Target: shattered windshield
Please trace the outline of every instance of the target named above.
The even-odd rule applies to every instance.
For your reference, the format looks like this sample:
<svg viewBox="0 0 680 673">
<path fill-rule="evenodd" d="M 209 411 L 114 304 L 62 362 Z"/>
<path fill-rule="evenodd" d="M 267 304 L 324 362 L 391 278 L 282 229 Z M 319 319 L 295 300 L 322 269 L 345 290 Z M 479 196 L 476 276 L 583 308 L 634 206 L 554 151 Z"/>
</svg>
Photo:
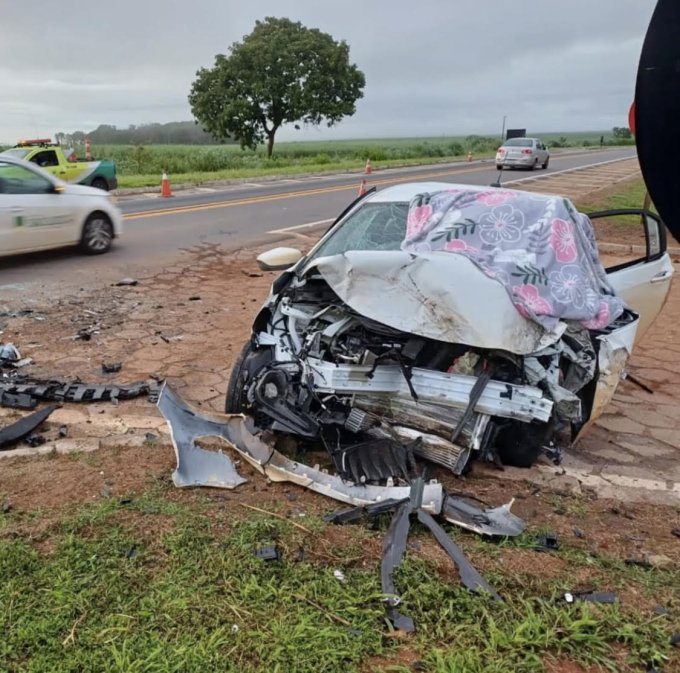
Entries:
<svg viewBox="0 0 680 673">
<path fill-rule="evenodd" d="M 383 203 L 367 203 L 349 217 L 317 250 L 313 257 L 331 256 L 350 251 L 363 251 L 380 250 L 395 251 L 400 249 L 406 233 L 406 225 L 409 203 L 381 202 Z"/>
<path fill-rule="evenodd" d="M 511 139 L 505 142 L 503 146 L 510 147 L 532 147 L 532 140 L 523 138 L 514 138 L 516 139 Z"/>
</svg>

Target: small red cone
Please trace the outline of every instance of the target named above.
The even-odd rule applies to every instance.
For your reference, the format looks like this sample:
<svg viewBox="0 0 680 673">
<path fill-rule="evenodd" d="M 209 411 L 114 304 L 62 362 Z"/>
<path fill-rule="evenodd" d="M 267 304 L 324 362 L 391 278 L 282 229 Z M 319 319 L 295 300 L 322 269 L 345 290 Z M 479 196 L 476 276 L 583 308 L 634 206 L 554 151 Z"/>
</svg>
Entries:
<svg viewBox="0 0 680 673">
<path fill-rule="evenodd" d="M 161 194 L 162 197 L 169 197 L 173 196 L 171 191 L 168 177 L 165 171 L 162 175 Z"/>
<path fill-rule="evenodd" d="M 472 162 L 473 158 L 472 151 L 468 152 L 467 159 L 468 162 Z"/>
<path fill-rule="evenodd" d="M 367 160 L 364 173 L 365 174 L 367 175 L 372 173 L 372 168 L 370 159 L 367 159 Z"/>
<path fill-rule="evenodd" d="M 360 185 L 358 194 L 359 196 L 363 196 L 366 192 L 366 180 L 362 178 Z"/>
</svg>

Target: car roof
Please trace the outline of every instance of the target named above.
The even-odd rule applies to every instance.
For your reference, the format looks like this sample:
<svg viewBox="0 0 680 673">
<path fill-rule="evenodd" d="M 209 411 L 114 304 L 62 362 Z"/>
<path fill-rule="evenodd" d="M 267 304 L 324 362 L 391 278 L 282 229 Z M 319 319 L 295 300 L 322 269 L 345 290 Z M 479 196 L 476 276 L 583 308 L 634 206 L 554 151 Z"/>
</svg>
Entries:
<svg viewBox="0 0 680 673">
<path fill-rule="evenodd" d="M 64 182 L 61 179 L 34 163 L 16 157 L 0 151 L 0 161 L 17 165 L 22 166 L 45 177 L 52 182 L 60 184 Z M 13 150 L 17 148 L 9 148 Z"/>
<path fill-rule="evenodd" d="M 14 156 L 9 154 L 5 154 L 4 151 L 0 153 L 0 161 L 21 165 L 25 164 L 25 161 Z M 10 149 L 16 149 L 15 147 Z"/>
<path fill-rule="evenodd" d="M 495 188 L 482 185 L 450 183 L 442 182 L 412 182 L 399 184 L 382 189 L 372 194 L 366 198 L 366 202 L 408 202 L 415 196 L 422 193 L 427 193 L 443 191 L 455 189 L 469 191 L 489 191 Z"/>
<path fill-rule="evenodd" d="M 464 185 L 442 182 L 413 182 L 411 183 L 403 183 L 384 188 L 369 196 L 366 201 L 377 202 L 408 202 L 415 196 L 421 193 L 436 192 L 451 189 L 462 189 L 480 190 L 486 188 L 475 185 Z"/>
</svg>

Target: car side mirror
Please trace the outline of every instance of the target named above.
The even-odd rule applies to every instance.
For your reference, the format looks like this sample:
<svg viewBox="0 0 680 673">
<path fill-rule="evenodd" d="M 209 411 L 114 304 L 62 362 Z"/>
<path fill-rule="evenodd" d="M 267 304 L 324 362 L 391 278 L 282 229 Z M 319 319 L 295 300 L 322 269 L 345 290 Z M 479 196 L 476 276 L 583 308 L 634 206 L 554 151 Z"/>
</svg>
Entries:
<svg viewBox="0 0 680 673">
<path fill-rule="evenodd" d="M 288 269 L 298 262 L 303 256 L 302 252 L 296 248 L 284 247 L 277 247 L 260 254 L 256 259 L 258 266 L 265 271 L 280 271 Z"/>
</svg>

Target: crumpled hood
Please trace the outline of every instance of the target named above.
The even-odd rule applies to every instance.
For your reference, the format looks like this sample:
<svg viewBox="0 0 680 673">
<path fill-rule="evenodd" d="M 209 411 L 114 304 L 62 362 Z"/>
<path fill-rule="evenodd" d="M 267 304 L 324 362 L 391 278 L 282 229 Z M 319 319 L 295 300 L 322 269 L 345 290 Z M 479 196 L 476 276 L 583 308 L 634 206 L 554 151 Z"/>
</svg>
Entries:
<svg viewBox="0 0 680 673">
<path fill-rule="evenodd" d="M 450 343 L 459 343 L 486 349 L 499 349 L 522 355 L 535 352 L 557 341 L 565 330 L 565 324 L 560 322 L 554 331 L 549 331 L 520 314 L 511 301 L 505 288 L 497 281 L 488 277 L 465 256 L 438 252 L 414 254 L 401 251 L 351 251 L 343 254 L 317 259 L 313 264 L 336 294 L 350 307 L 362 315 L 404 332 Z"/>
</svg>

